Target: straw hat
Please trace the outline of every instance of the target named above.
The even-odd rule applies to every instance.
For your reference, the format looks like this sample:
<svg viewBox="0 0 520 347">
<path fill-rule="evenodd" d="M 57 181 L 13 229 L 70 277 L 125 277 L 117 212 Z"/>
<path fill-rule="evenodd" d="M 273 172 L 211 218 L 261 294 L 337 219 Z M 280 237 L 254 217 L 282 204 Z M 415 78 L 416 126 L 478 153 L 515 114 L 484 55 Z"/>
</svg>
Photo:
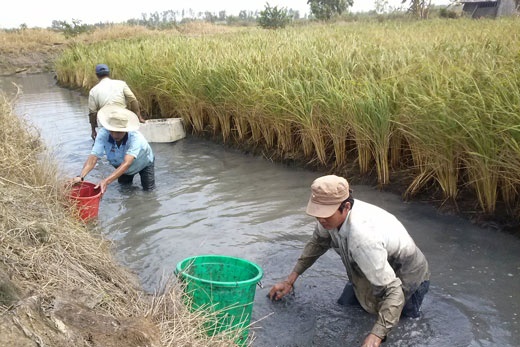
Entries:
<svg viewBox="0 0 520 347">
<path fill-rule="evenodd" d="M 99 121 L 104 128 L 110 131 L 122 132 L 126 132 L 138 130 L 140 125 L 139 120 L 136 114 L 129 110 L 125 108 L 119 106 L 113 105 L 107 105 L 100 109 L 97 114 Z"/>
</svg>

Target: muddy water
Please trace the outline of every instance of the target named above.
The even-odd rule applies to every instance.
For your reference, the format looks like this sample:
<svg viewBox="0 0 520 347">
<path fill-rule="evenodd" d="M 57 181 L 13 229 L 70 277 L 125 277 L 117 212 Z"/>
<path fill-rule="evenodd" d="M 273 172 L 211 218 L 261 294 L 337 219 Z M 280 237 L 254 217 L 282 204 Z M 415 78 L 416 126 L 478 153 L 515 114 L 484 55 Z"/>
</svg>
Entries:
<svg viewBox="0 0 520 347">
<path fill-rule="evenodd" d="M 120 188 L 117 183 L 111 185 L 101 201 L 98 226 L 100 231 L 114 241 L 118 259 L 138 274 L 145 289 L 151 291 L 157 288 L 164 277 L 172 272 L 178 262 L 188 256 L 203 254 L 221 254 L 246 258 L 260 265 L 265 273 L 263 280 L 264 288 L 257 289 L 254 307 L 254 346 L 358 346 L 374 322 L 374 317 L 357 308 L 345 308 L 335 304 L 346 278 L 345 272 L 337 255 L 329 251 L 297 281 L 295 295 L 279 303 L 272 303 L 266 297 L 269 287 L 290 272 L 306 240 L 312 232 L 314 220 L 304 214 L 310 183 L 320 174 L 273 163 L 261 158 L 251 157 L 204 140 L 190 137 L 173 144 L 152 144 L 156 157 L 157 191 L 144 193 L 137 184 L 129 188 Z M 406 226 L 429 260 L 432 272 L 430 292 L 425 299 L 422 318 L 402 320 L 384 345 L 398 347 L 411 346 L 518 346 L 520 335 L 520 240 L 504 233 L 482 229 L 454 216 L 441 216 L 431 207 L 416 203 L 403 203 L 398 196 L 380 192 L 368 186 L 354 186 L 355 197 L 379 205 L 395 214 Z M 40 131 L 63 171 L 70 176 L 78 175 L 92 144 L 87 117 L 86 98 L 74 91 L 58 88 L 49 74 L 1 79 L 1 89 L 13 92 L 12 80 L 24 91 L 16 104 L 16 112 L 31 121 Z M 113 170 L 102 161 L 87 179 L 94 182 Z"/>
</svg>

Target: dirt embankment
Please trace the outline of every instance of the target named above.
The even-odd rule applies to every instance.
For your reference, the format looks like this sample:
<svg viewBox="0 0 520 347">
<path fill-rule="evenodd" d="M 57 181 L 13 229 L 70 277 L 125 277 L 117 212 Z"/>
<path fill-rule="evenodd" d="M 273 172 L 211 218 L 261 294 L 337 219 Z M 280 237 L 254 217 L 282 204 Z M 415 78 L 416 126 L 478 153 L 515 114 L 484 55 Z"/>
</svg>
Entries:
<svg viewBox="0 0 520 347">
<path fill-rule="evenodd" d="M 49 51 L 34 52 L 19 56 L 18 54 L 10 53 L 3 55 L 0 64 L 0 76 L 6 76 L 13 75 L 19 73 L 35 73 L 52 71 L 54 59 L 58 56 L 61 48 L 49 48 Z"/>
<path fill-rule="evenodd" d="M 63 45 L 55 45 L 57 46 L 52 46 L 47 49 L 33 52 L 28 52 L 22 55 L 18 53 L 8 52 L 4 52 L 1 54 L 0 65 L 0 76 L 7 76 L 19 73 L 32 73 L 49 72 L 53 70 L 53 62 L 60 53 L 62 49 Z"/>
<path fill-rule="evenodd" d="M 62 34 L 48 30 L 34 29 L 21 30 L 0 31 L 0 76 L 12 75 L 18 73 L 35 73 L 52 71 L 54 62 L 59 55 L 69 42 Z"/>
<path fill-rule="evenodd" d="M 63 186 L 57 181 L 55 167 L 40 160 L 43 147 L 39 140 L 11 112 L 11 105 L 4 96 L 0 96 L 0 120 L 3 125 L 0 134 L 0 346 L 26 347 L 39 346 L 67 347 L 74 346 L 161 346 L 159 329 L 145 315 L 147 303 L 140 291 L 137 280 L 113 260 L 109 243 L 75 217 L 65 206 Z"/>
</svg>

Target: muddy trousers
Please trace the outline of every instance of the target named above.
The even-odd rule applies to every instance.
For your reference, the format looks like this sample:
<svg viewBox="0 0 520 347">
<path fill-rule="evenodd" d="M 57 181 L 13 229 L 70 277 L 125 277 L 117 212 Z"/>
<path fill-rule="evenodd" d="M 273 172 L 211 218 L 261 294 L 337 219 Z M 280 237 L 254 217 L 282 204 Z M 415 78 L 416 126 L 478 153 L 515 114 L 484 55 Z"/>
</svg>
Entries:
<svg viewBox="0 0 520 347">
<path fill-rule="evenodd" d="M 138 173 L 140 176 L 142 186 L 144 190 L 151 190 L 155 189 L 155 180 L 154 165 L 154 161 L 152 163 L 143 169 Z M 123 174 L 118 179 L 119 184 L 131 184 L 135 175 L 131 175 Z"/>
<path fill-rule="evenodd" d="M 420 309 L 425 295 L 428 291 L 429 287 L 429 281 L 423 281 L 419 287 L 406 302 L 401 313 L 401 317 L 407 317 L 416 318 L 420 316 Z M 343 305 L 357 305 L 361 306 L 355 295 L 353 287 L 351 282 L 349 281 L 345 286 L 342 294 L 338 300 L 338 304 Z"/>
</svg>

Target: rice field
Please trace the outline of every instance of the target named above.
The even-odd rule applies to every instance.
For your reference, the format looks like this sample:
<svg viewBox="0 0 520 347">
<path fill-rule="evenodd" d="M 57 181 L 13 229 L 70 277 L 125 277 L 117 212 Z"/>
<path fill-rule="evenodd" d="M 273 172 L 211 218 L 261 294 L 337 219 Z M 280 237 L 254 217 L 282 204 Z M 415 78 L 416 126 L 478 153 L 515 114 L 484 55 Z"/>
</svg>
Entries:
<svg viewBox="0 0 520 347">
<path fill-rule="evenodd" d="M 182 117 L 192 134 L 216 136 L 226 143 L 236 143 L 255 148 L 276 158 L 296 158 L 316 167 L 351 177 L 353 168 L 362 175 L 375 174 L 380 188 L 390 185 L 396 173 L 405 174 L 407 185 L 404 195 L 409 199 L 422 192 L 439 192 L 442 201 L 457 203 L 462 191 L 474 195 L 476 212 L 492 216 L 500 207 L 516 220 L 519 216 L 520 168 L 520 19 L 470 20 L 389 21 L 380 23 L 344 23 L 308 25 L 273 31 L 254 28 L 233 32 L 199 35 L 167 34 L 98 42 L 94 44 L 80 43 L 70 47 L 56 62 L 57 79 L 63 85 L 89 90 L 97 81 L 93 71 L 96 63 L 106 63 L 113 69 L 112 77 L 125 80 L 136 93 L 145 113 L 154 118 Z"/>
</svg>

